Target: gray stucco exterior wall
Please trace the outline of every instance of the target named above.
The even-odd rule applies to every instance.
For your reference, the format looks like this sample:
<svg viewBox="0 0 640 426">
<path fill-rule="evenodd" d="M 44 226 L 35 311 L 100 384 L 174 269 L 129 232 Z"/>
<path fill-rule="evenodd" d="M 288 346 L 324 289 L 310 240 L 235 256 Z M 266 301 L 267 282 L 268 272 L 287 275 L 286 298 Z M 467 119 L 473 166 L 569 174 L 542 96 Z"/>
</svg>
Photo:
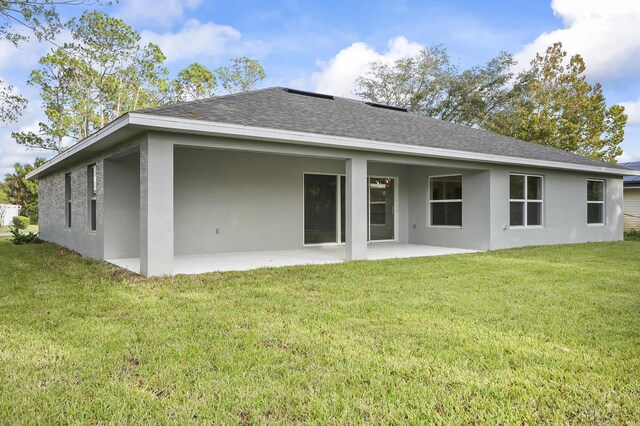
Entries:
<svg viewBox="0 0 640 426">
<path fill-rule="evenodd" d="M 105 151 L 83 158 L 72 166 L 40 178 L 40 238 L 75 250 L 83 255 L 97 259 L 137 257 L 155 259 L 157 253 L 163 254 L 155 267 L 169 274 L 173 256 L 261 250 L 297 249 L 304 246 L 303 173 L 346 174 L 349 158 L 366 160 L 366 176 L 397 178 L 397 242 L 486 250 L 532 245 L 621 240 L 623 235 L 622 212 L 622 181 L 621 177 L 544 169 L 442 160 L 308 147 L 293 147 L 282 144 L 163 133 L 147 133 Z M 509 173 L 527 173 L 544 176 L 544 227 L 515 229 L 509 227 Z M 429 225 L 428 186 L 429 176 L 460 174 L 463 182 L 462 227 L 435 227 Z M 606 179 L 605 225 L 586 225 L 586 183 L 588 178 Z M 91 232 L 89 224 L 87 166 L 96 164 L 97 190 L 97 230 Z M 72 174 L 72 228 L 67 228 L 65 218 L 64 177 L 67 172 Z M 358 236 L 366 225 L 366 216 L 362 226 L 354 230 Z M 361 212 L 364 200 L 354 200 Z"/>
<path fill-rule="evenodd" d="M 454 168 L 440 168 L 412 167 L 409 180 L 410 188 L 410 216 L 409 221 L 411 228 L 409 242 L 415 244 L 431 245 L 447 247 L 454 247 L 481 250 L 489 250 L 489 220 L 490 210 L 489 197 L 490 191 L 489 170 L 473 170 Z M 430 226 L 430 210 L 428 196 L 430 176 L 462 175 L 462 227 Z"/>
<path fill-rule="evenodd" d="M 137 150 L 141 140 L 136 138 L 111 149 L 85 158 L 69 167 L 43 177 L 39 179 L 39 228 L 40 238 L 74 250 L 84 256 L 96 259 L 104 259 L 104 202 L 105 198 L 104 183 L 104 159 Z M 96 199 L 96 218 L 97 226 L 95 231 L 90 231 L 87 167 L 92 164 L 96 165 L 97 194 Z M 67 227 L 65 212 L 65 176 L 68 172 L 71 176 L 72 220 L 71 228 Z"/>
<path fill-rule="evenodd" d="M 303 173 L 308 172 L 324 174 L 345 174 L 344 161 L 214 150 L 182 148 L 177 147 L 175 153 L 175 250 L 177 255 L 264 250 L 300 249 L 303 245 Z"/>
<path fill-rule="evenodd" d="M 177 255 L 265 250 L 299 249 L 304 246 L 303 224 L 304 216 L 303 177 L 305 173 L 345 175 L 345 160 L 233 152 L 229 151 L 183 148 L 177 147 L 175 153 L 175 250 Z M 393 164 L 369 163 L 368 175 L 398 178 L 398 221 L 397 240 L 404 243 L 408 242 L 408 179 L 407 166 Z"/>
<path fill-rule="evenodd" d="M 102 213 L 104 228 L 99 228 L 101 233 L 106 228 L 109 232 L 104 234 L 104 259 L 131 258 L 140 256 L 140 204 L 140 153 L 137 151 L 121 158 L 105 159 L 103 163 L 104 171 L 104 196 Z"/>
<path fill-rule="evenodd" d="M 595 176 L 591 174 L 550 170 L 546 169 L 494 166 L 491 170 L 491 191 L 490 250 L 524 246 L 591 242 L 623 240 L 623 202 L 622 179 L 618 177 L 606 176 Z M 543 227 L 509 228 L 509 173 L 523 173 L 543 176 Z M 605 220 L 603 225 L 587 225 L 587 182 L 589 178 L 605 180 Z"/>
</svg>

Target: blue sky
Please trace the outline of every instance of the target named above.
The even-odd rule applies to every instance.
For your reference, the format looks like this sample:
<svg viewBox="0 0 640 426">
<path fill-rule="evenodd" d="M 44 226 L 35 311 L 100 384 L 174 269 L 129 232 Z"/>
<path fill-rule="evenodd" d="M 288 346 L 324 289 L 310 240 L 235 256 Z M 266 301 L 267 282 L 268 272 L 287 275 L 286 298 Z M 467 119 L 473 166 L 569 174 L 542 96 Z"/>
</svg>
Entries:
<svg viewBox="0 0 640 426">
<path fill-rule="evenodd" d="M 602 83 L 609 103 L 623 103 L 627 108 L 629 116 L 621 161 L 640 160 L 640 0 L 607 0 L 500 1 L 486 2 L 457 0 L 444 2 L 420 1 L 325 1 L 321 2 L 286 0 L 279 1 L 121 0 L 118 4 L 102 9 L 123 19 L 141 33 L 144 40 L 158 43 L 168 57 L 166 64 L 173 73 L 196 61 L 213 68 L 226 64 L 230 58 L 241 56 L 253 57 L 262 63 L 268 75 L 261 86 L 282 85 L 352 97 L 353 81 L 372 60 L 392 61 L 399 57 L 414 53 L 424 46 L 443 45 L 457 65 L 467 67 L 487 61 L 503 50 L 512 52 L 523 65 L 553 41 L 562 41 L 569 52 L 582 54 L 586 59 L 589 81 Z M 25 85 L 28 74 L 51 46 L 32 42 L 17 50 L 6 43 L 0 43 L 0 77 L 20 90 L 31 102 L 20 123 L 0 128 L 0 176 L 11 170 L 16 161 L 30 161 L 43 152 L 25 151 L 10 138 L 11 130 L 35 130 L 37 122 L 42 119 L 37 89 Z M 60 9 L 65 17 L 81 14 L 82 8 Z"/>
</svg>

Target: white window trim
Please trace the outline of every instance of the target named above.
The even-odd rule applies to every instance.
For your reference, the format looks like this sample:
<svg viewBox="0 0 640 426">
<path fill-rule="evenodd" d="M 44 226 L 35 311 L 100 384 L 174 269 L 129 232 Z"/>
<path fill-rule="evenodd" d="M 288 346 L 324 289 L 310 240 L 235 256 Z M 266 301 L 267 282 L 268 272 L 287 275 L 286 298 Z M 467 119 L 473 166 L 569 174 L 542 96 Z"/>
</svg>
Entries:
<svg viewBox="0 0 640 426">
<path fill-rule="evenodd" d="M 367 241 L 376 243 L 381 242 L 394 242 L 398 241 L 398 232 L 399 218 L 398 211 L 399 189 L 399 177 L 395 176 L 369 175 L 367 177 L 367 214 L 368 236 Z M 378 179 L 390 179 L 394 181 L 394 205 L 392 213 L 394 217 L 394 234 L 392 239 L 378 240 L 371 240 L 370 226 L 378 226 L 382 227 L 387 225 L 385 224 L 371 224 L 370 220 L 371 214 L 370 208 L 371 204 L 386 204 L 386 202 L 371 202 L 370 199 L 371 195 L 370 180 L 371 178 Z"/>
<path fill-rule="evenodd" d="M 544 200 L 546 191 L 545 190 L 545 179 L 543 175 L 520 173 L 509 173 L 509 180 L 508 184 L 509 188 L 509 228 L 517 230 L 520 229 L 539 229 L 544 228 L 545 220 L 545 215 Z M 524 199 L 510 199 L 510 176 L 524 176 Z M 542 183 L 541 188 L 542 192 L 540 200 L 527 200 L 528 186 L 528 177 L 538 177 L 542 179 Z M 510 225 L 510 214 L 511 202 L 520 202 L 524 203 L 523 220 L 523 225 Z M 528 225 L 528 211 L 527 207 L 528 203 L 537 203 L 541 204 L 541 218 L 540 225 Z"/>
<path fill-rule="evenodd" d="M 87 166 L 87 171 L 89 175 L 89 170 L 92 170 L 92 179 L 89 183 L 89 178 L 88 180 L 88 223 L 89 233 L 94 235 L 97 231 L 97 169 L 96 162 Z M 92 223 L 91 222 L 93 212 L 92 211 L 92 201 L 96 201 L 95 211 L 96 217 L 96 229 L 91 228 Z M 95 193 L 94 190 L 94 184 L 95 186 Z"/>
<path fill-rule="evenodd" d="M 65 213 L 64 217 L 65 225 L 65 229 L 69 232 L 72 228 L 73 223 L 72 208 L 72 198 L 73 188 L 72 175 L 70 171 L 64 175 L 64 199 Z M 67 189 L 67 177 L 69 183 Z"/>
<path fill-rule="evenodd" d="M 588 223 L 588 212 L 587 215 L 587 226 L 604 226 L 606 223 L 606 181 L 603 179 L 587 178 L 587 210 L 589 204 L 602 204 L 602 222 L 598 223 Z M 602 182 L 602 196 L 603 196 L 601 201 L 588 201 L 588 181 Z"/>
<path fill-rule="evenodd" d="M 431 197 L 432 196 L 431 185 L 432 179 L 436 178 L 455 177 L 459 176 L 461 179 L 462 191 L 464 191 L 464 179 L 463 174 L 460 173 L 456 174 L 436 175 L 428 177 L 427 194 L 427 215 L 426 226 L 428 227 L 450 229 L 461 229 L 464 227 L 461 225 L 432 225 L 432 203 L 443 203 L 460 202 L 463 206 L 463 199 L 432 200 Z"/>
</svg>

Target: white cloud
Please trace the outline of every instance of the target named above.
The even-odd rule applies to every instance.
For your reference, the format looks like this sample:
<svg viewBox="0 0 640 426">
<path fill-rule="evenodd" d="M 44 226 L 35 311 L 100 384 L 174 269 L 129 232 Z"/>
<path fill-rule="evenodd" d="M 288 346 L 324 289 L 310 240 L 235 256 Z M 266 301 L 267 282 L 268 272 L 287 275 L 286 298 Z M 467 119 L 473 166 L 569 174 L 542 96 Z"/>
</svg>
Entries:
<svg viewBox="0 0 640 426">
<path fill-rule="evenodd" d="M 638 100 L 634 101 L 623 102 L 619 103 L 625 108 L 625 112 L 628 116 L 628 123 L 633 124 L 640 125 L 640 97 Z"/>
<path fill-rule="evenodd" d="M 240 32 L 231 26 L 219 25 L 212 22 L 202 23 L 194 18 L 187 21 L 178 32 L 167 32 L 160 34 L 149 31 L 143 31 L 141 35 L 144 41 L 158 44 L 167 57 L 167 62 L 173 62 L 182 60 L 197 61 L 202 57 L 211 58 L 240 52 L 245 53 L 265 49 L 258 43 L 243 42 Z"/>
<path fill-rule="evenodd" d="M 36 157 L 43 157 L 50 158 L 52 153 L 42 150 L 27 150 L 24 146 L 18 145 L 11 136 L 11 132 L 31 131 L 38 132 L 38 123 L 43 120 L 44 116 L 41 107 L 41 100 L 37 93 L 33 88 L 24 88 L 21 92 L 29 101 L 28 107 L 23 113 L 18 122 L 3 126 L 0 126 L 0 181 L 4 178 L 5 173 L 13 171 L 13 166 L 16 162 L 27 163 L 32 163 Z"/>
<path fill-rule="evenodd" d="M 197 8 L 203 2 L 201 0 L 126 0 L 121 3 L 121 6 L 117 12 L 117 16 L 127 22 L 137 22 L 141 21 L 153 23 L 155 26 L 166 27 L 183 19 L 187 11 Z"/>
<path fill-rule="evenodd" d="M 410 42 L 404 37 L 400 36 L 390 40 L 386 52 L 379 53 L 371 46 L 363 42 L 356 42 L 338 52 L 333 58 L 326 62 L 319 62 L 318 65 L 322 70 L 312 73 L 310 80 L 314 90 L 318 92 L 354 98 L 353 92 L 356 78 L 365 74 L 370 63 L 376 61 L 391 63 L 400 58 L 417 54 L 424 47 L 420 44 Z M 299 79 L 294 81 L 294 85 L 304 85 L 303 80 Z"/>
<path fill-rule="evenodd" d="M 46 54 L 47 50 L 54 46 L 45 42 L 38 42 L 35 37 L 30 37 L 29 41 L 21 43 L 18 47 L 6 40 L 0 40 L 0 71 L 9 72 L 14 72 L 20 69 L 31 69 L 36 67 L 39 59 Z"/>
<path fill-rule="evenodd" d="M 544 52 L 547 47 L 555 42 L 560 41 L 567 52 L 582 55 L 587 65 L 587 73 L 594 78 L 613 78 L 636 73 L 640 70 L 640 0 L 552 0 L 551 4 L 554 14 L 562 19 L 564 28 L 541 34 L 531 43 L 527 45 L 515 56 L 521 68 L 525 66 L 535 57 L 536 52 Z"/>
<path fill-rule="evenodd" d="M 625 152 L 618 158 L 618 162 L 636 161 L 640 161 L 640 97 L 635 101 L 620 102 L 620 104 L 625 107 L 625 112 L 628 116 L 627 124 L 625 127 L 625 138 L 621 146 Z"/>
<path fill-rule="evenodd" d="M 38 131 L 38 120 L 34 120 L 25 125 L 10 129 L 4 128 L 0 129 L 0 180 L 4 178 L 5 173 L 13 172 L 14 168 L 14 164 L 18 162 L 23 163 L 32 163 L 36 157 L 42 157 L 49 158 L 53 155 L 51 152 L 42 150 L 28 150 L 24 147 L 18 144 L 10 137 L 11 131 Z"/>
</svg>

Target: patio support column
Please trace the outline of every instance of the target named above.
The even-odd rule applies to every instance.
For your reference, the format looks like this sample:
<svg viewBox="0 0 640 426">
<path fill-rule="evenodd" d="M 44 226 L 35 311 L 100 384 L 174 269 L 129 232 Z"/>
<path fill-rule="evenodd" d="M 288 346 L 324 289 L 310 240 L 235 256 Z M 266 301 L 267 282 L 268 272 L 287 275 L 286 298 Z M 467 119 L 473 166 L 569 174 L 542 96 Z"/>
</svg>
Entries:
<svg viewBox="0 0 640 426">
<path fill-rule="evenodd" d="M 174 208 L 173 204 L 174 176 L 174 147 L 171 141 L 158 138 L 151 134 L 147 134 L 146 139 L 141 143 L 140 154 L 140 273 L 147 276 L 173 275 L 174 253 Z"/>
<path fill-rule="evenodd" d="M 346 160 L 346 249 L 346 259 L 350 260 L 367 259 L 367 228 L 368 224 L 367 211 L 367 160 L 363 157 L 354 157 Z"/>
</svg>

